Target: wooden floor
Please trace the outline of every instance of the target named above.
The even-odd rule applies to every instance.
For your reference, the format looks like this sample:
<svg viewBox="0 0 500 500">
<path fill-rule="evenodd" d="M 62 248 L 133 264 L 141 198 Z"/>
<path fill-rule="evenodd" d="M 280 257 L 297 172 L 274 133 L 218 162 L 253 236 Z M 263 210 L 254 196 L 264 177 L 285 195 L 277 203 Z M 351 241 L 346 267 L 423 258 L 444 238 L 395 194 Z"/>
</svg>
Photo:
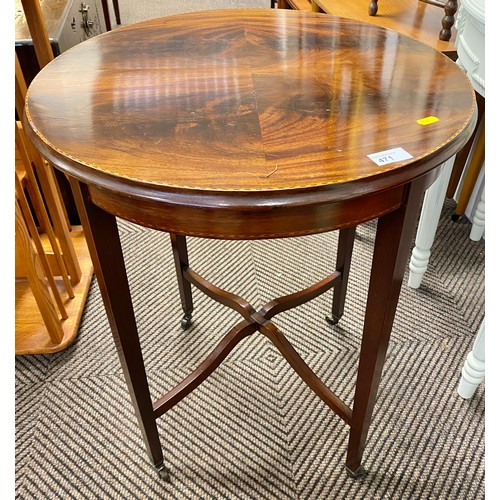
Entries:
<svg viewBox="0 0 500 500">
<path fill-rule="evenodd" d="M 456 58 L 456 49 L 454 44 L 457 31 L 452 27 L 452 38 L 448 41 L 439 40 L 439 34 L 442 27 L 442 20 L 444 16 L 444 9 L 438 6 L 432 5 L 421 0 L 378 0 L 378 12 L 374 17 L 368 14 L 369 0 L 299 0 L 280 0 L 279 5 L 287 4 L 289 7 L 301 10 L 313 10 L 339 16 L 353 19 L 388 28 L 418 40 L 430 46 L 454 59 Z"/>
</svg>

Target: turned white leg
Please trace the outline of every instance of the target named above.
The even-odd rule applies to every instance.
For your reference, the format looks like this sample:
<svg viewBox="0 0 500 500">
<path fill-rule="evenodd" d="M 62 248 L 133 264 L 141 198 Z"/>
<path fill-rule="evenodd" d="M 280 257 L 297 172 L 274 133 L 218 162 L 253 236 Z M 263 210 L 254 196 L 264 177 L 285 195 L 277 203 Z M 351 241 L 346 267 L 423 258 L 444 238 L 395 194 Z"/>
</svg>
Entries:
<svg viewBox="0 0 500 500">
<path fill-rule="evenodd" d="M 485 188 L 483 188 L 480 199 L 476 208 L 473 218 L 472 227 L 470 233 L 470 239 L 474 241 L 479 241 L 483 235 L 485 230 Z"/>
<path fill-rule="evenodd" d="M 416 236 L 415 245 L 412 252 L 409 267 L 409 274 L 408 285 L 413 288 L 419 288 L 424 274 L 427 269 L 430 257 L 432 244 L 433 244 L 445 197 L 455 158 L 453 155 L 443 166 L 442 172 L 433 184 L 427 189 L 424 199 Z"/>
<path fill-rule="evenodd" d="M 485 379 L 485 339 L 484 341 L 485 331 L 484 318 L 475 339 L 472 350 L 468 355 L 462 369 L 462 373 L 458 388 L 458 394 L 463 398 L 467 399 L 472 397 L 478 386 Z"/>
</svg>

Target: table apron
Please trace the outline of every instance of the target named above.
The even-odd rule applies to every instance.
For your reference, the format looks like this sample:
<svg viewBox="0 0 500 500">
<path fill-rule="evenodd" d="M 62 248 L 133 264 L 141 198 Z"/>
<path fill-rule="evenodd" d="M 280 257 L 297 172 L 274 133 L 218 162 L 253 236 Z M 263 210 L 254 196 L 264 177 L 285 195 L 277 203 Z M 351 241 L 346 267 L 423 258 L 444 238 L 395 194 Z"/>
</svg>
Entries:
<svg viewBox="0 0 500 500">
<path fill-rule="evenodd" d="M 353 226 L 379 217 L 398 208 L 404 203 L 407 190 L 405 185 L 389 190 L 363 196 L 358 198 L 300 205 L 286 205 L 247 207 L 206 207 L 179 205 L 166 201 L 138 200 L 120 193 L 112 192 L 97 187 L 89 186 L 89 194 L 92 202 L 102 209 L 118 217 L 143 226 L 178 234 L 189 236 L 234 240 L 280 238 L 314 234 Z"/>
</svg>

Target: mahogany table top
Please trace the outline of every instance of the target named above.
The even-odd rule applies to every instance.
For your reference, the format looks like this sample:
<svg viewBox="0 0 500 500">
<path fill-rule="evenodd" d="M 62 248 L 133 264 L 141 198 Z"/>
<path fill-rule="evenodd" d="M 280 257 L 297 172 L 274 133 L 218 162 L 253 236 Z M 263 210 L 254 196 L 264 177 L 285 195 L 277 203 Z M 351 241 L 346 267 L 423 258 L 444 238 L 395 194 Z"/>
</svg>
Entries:
<svg viewBox="0 0 500 500">
<path fill-rule="evenodd" d="M 321 192 L 341 198 L 357 196 L 401 185 L 431 170 L 455 153 L 470 135 L 475 122 L 474 91 L 460 68 L 441 53 L 406 36 L 365 23 L 322 14 L 281 9 L 230 9 L 168 16 L 116 29 L 81 43 L 56 58 L 38 74 L 28 90 L 25 126 L 40 151 L 58 168 L 86 183 L 149 198 L 170 193 L 181 193 L 208 198 L 218 192 L 229 196 L 244 193 L 249 204 L 259 205 L 264 194 L 276 198 L 276 193 Z M 375 159 L 368 156 L 394 150 Z"/>
</svg>

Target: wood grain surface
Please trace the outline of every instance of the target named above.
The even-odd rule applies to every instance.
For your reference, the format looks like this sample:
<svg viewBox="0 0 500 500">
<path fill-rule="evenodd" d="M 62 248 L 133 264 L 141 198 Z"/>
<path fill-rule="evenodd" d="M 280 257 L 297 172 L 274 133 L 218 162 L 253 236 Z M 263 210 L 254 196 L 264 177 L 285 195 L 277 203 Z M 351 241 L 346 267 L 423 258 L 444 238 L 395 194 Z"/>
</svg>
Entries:
<svg viewBox="0 0 500 500">
<path fill-rule="evenodd" d="M 322 14 L 287 10 L 258 9 L 210 11 L 170 16 L 120 28 L 81 43 L 62 54 L 38 75 L 29 88 L 26 110 L 26 128 L 42 152 L 57 168 L 100 190 L 101 199 L 106 191 L 153 203 L 160 198 L 177 204 L 219 208 L 223 204 L 254 206 L 295 203 L 292 197 L 312 192 L 319 202 L 352 198 L 400 186 L 438 166 L 458 150 L 470 135 L 475 119 L 473 89 L 460 68 L 442 54 L 410 38 L 369 24 Z M 367 155 L 397 147 L 404 148 L 413 158 L 382 165 L 374 163 Z M 418 124 L 418 120 L 435 115 L 439 120 L 427 125 Z"/>
</svg>

